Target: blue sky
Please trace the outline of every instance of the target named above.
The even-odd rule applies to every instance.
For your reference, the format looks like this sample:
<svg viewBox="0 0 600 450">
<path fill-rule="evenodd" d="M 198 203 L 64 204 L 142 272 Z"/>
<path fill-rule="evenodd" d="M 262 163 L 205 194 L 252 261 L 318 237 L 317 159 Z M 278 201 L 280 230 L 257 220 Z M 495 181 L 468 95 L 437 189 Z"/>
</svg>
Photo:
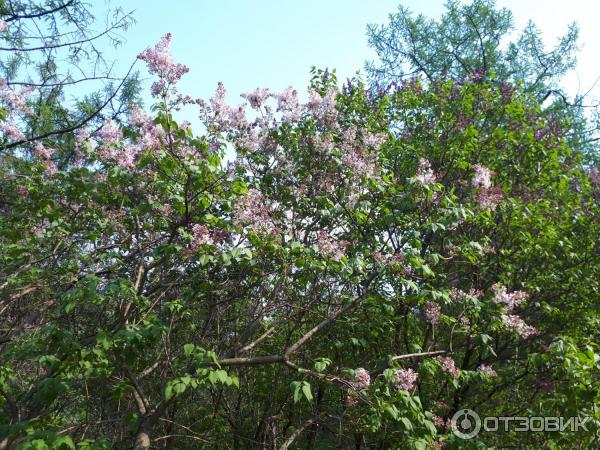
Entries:
<svg viewBox="0 0 600 450">
<path fill-rule="evenodd" d="M 231 103 L 238 102 L 240 93 L 259 87 L 268 87 L 276 91 L 291 85 L 301 90 L 308 84 L 310 66 L 336 68 L 339 78 L 344 79 L 363 69 L 364 61 L 375 57 L 367 45 L 366 28 L 367 23 L 386 23 L 388 14 L 397 8 L 399 0 L 170 0 L 113 0 L 110 4 L 134 11 L 137 23 L 126 33 L 126 44 L 117 51 L 119 65 L 125 70 L 140 51 L 156 42 L 167 32 L 173 32 L 173 48 L 175 60 L 189 66 L 191 70 L 181 82 L 181 90 L 193 97 L 210 97 L 218 81 L 223 81 L 229 93 Z M 600 65 L 596 62 L 600 51 L 597 20 L 600 16 L 600 3 L 582 0 L 563 1 L 559 0 L 497 0 L 498 5 L 507 7 L 513 11 L 517 28 L 522 28 L 530 18 L 539 25 L 547 42 L 551 43 L 565 31 L 569 22 L 577 21 L 581 29 L 582 51 L 578 68 L 565 82 L 571 92 L 587 90 L 600 74 Z M 444 0 L 411 0 L 402 2 L 413 11 L 433 17 L 439 16 L 444 10 Z M 101 15 L 103 2 L 95 5 Z"/>
</svg>

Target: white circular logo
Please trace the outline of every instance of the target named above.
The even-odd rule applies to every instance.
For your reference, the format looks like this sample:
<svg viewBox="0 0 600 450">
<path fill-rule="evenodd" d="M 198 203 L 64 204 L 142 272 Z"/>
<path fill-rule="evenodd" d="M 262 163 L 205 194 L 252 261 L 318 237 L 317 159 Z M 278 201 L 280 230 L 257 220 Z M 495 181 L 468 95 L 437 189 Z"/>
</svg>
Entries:
<svg viewBox="0 0 600 450">
<path fill-rule="evenodd" d="M 462 439 L 470 439 L 477 435 L 481 428 L 481 421 L 479 416 L 475 411 L 468 409 L 460 409 L 451 417 L 451 428 L 453 433 L 458 437 Z"/>
</svg>

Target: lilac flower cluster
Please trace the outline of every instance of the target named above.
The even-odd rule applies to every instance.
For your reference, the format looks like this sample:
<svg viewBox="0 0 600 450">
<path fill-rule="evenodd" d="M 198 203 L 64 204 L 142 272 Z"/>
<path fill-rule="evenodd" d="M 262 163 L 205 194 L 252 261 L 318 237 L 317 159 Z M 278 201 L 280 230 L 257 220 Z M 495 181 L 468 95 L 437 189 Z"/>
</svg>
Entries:
<svg viewBox="0 0 600 450">
<path fill-rule="evenodd" d="M 485 208 L 495 209 L 497 206 L 503 199 L 503 194 L 501 188 L 493 185 L 491 179 L 494 174 L 493 172 L 484 166 L 479 164 L 474 164 L 474 176 L 472 180 L 472 186 L 477 189 L 476 198 L 478 203 Z"/>
<path fill-rule="evenodd" d="M 207 227 L 201 224 L 194 224 L 192 227 L 192 239 L 191 246 L 192 250 L 198 249 L 201 245 L 208 244 L 213 244 L 213 241 L 210 235 L 210 233 Z"/>
<path fill-rule="evenodd" d="M 509 83 L 505 81 L 500 81 L 499 88 L 501 94 L 504 102 L 508 103 L 511 100 L 514 90 L 513 86 Z"/>
<path fill-rule="evenodd" d="M 497 284 L 491 287 L 494 293 L 493 301 L 497 304 L 504 306 L 505 310 L 510 312 L 522 304 L 528 297 L 527 291 L 518 291 L 508 292 L 505 287 Z M 517 333 L 524 338 L 537 334 L 539 333 L 534 327 L 526 324 L 518 315 L 510 314 L 501 314 L 501 319 L 506 326 Z"/>
<path fill-rule="evenodd" d="M 443 429 L 444 428 L 446 428 L 447 424 L 447 420 L 442 417 L 435 415 L 433 417 L 433 423 L 437 426 Z"/>
<path fill-rule="evenodd" d="M 260 108 L 271 95 L 269 89 L 265 88 L 256 88 L 254 91 L 246 93 L 241 94 L 241 97 L 248 101 L 252 109 L 259 110 Z"/>
<path fill-rule="evenodd" d="M 18 124 L 20 121 L 19 116 L 27 116 L 32 114 L 27 102 L 29 95 L 33 92 L 33 88 L 28 88 L 17 90 L 11 88 L 4 79 L 0 78 L 0 104 L 8 111 L 8 116 L 2 121 L 0 121 L 0 130 L 3 134 L 4 139 L 11 141 L 19 141 L 27 139 L 21 129 Z"/>
<path fill-rule="evenodd" d="M 34 148 L 34 152 L 36 157 L 43 162 L 46 167 L 45 172 L 44 172 L 46 176 L 50 176 L 56 173 L 58 169 L 55 164 L 51 159 L 53 154 L 54 154 L 55 150 L 47 147 L 40 143 L 37 143 Z"/>
<path fill-rule="evenodd" d="M 514 331 L 518 334 L 524 339 L 539 334 L 539 331 L 534 327 L 526 324 L 519 316 L 515 315 L 511 315 L 501 314 L 501 319 L 508 328 Z"/>
<path fill-rule="evenodd" d="M 460 370 L 456 367 L 455 362 L 451 357 L 446 357 L 438 356 L 437 359 L 440 365 L 442 370 L 446 372 L 451 374 L 454 378 L 458 378 L 460 375 Z"/>
<path fill-rule="evenodd" d="M 371 258 L 379 265 L 384 266 L 390 264 L 399 264 L 405 261 L 404 255 L 400 254 L 396 254 L 390 255 L 375 251 L 371 253 Z"/>
<path fill-rule="evenodd" d="M 99 140 L 99 150 L 98 154 L 102 160 L 111 160 L 115 162 L 120 166 L 126 169 L 132 169 L 135 165 L 135 159 L 137 155 L 141 150 L 139 146 L 131 145 L 124 146 L 122 141 L 123 137 L 122 131 L 114 121 L 109 119 L 103 124 L 102 128 L 98 131 L 97 136 Z"/>
<path fill-rule="evenodd" d="M 478 202 L 482 207 L 487 208 L 494 210 L 502 200 L 504 196 L 500 187 L 495 186 L 488 190 L 479 190 L 476 197 Z"/>
<path fill-rule="evenodd" d="M 491 181 L 492 171 L 485 167 L 477 163 L 474 167 L 475 174 L 472 180 L 472 186 L 479 189 L 491 189 L 492 185 Z"/>
<path fill-rule="evenodd" d="M 441 313 L 441 306 L 434 302 L 427 302 L 424 313 L 427 321 L 428 322 L 433 325 L 437 324 L 439 321 Z"/>
<path fill-rule="evenodd" d="M 346 254 L 346 250 L 348 245 L 348 242 L 344 240 L 339 240 L 331 236 L 329 232 L 325 230 L 320 230 L 317 234 L 317 246 L 320 254 L 330 258 L 337 261 L 340 261 L 342 257 Z"/>
<path fill-rule="evenodd" d="M 520 306 L 528 297 L 528 293 L 524 291 L 519 291 L 507 292 L 506 287 L 502 286 L 498 284 L 494 284 L 492 288 L 494 295 L 493 301 L 498 304 L 503 305 L 507 311 L 512 311 L 516 307 Z"/>
<path fill-rule="evenodd" d="M 433 440 L 435 441 L 431 441 L 430 446 L 435 450 L 440 450 L 446 447 L 447 443 L 443 441 L 437 440 Z"/>
<path fill-rule="evenodd" d="M 5 106 L 8 111 L 15 113 L 26 115 L 31 115 L 31 110 L 27 102 L 30 95 L 34 92 L 34 88 L 28 87 L 23 89 L 15 90 L 9 87 L 4 79 L 0 79 L 0 102 Z"/>
<path fill-rule="evenodd" d="M 335 121 L 337 117 L 336 100 L 338 91 L 335 87 L 326 92 L 324 96 L 322 96 L 316 91 L 311 88 L 308 91 L 309 97 L 309 101 L 306 106 L 308 112 L 312 113 L 316 117 L 323 120 L 327 124 L 333 126 L 337 125 Z"/>
<path fill-rule="evenodd" d="M 362 368 L 357 368 L 355 371 L 354 384 L 357 389 L 361 390 L 365 390 L 369 388 L 370 384 L 370 374 L 366 369 Z"/>
<path fill-rule="evenodd" d="M 409 391 L 413 389 L 415 384 L 418 377 L 418 373 L 409 367 L 408 369 L 400 369 L 395 372 L 395 380 L 391 381 L 393 385 L 400 390 Z"/>
<path fill-rule="evenodd" d="M 242 227 L 247 226 L 256 233 L 271 233 L 275 232 L 275 227 L 267 206 L 266 199 L 262 193 L 255 189 L 251 189 L 246 196 L 241 199 L 234 212 L 234 223 L 238 226 Z"/>
<path fill-rule="evenodd" d="M 496 371 L 490 366 L 485 364 L 481 364 L 478 368 L 477 370 L 482 373 L 490 377 L 496 377 L 497 375 Z"/>
<path fill-rule="evenodd" d="M 140 154 L 147 150 L 157 150 L 162 146 L 166 134 L 162 126 L 154 124 L 152 119 L 137 105 L 129 105 L 128 118 L 128 123 L 131 128 L 139 132 L 137 140 L 125 140 L 120 126 L 111 119 L 105 121 L 93 138 L 89 131 L 83 128 L 77 131 L 76 137 L 78 158 L 82 158 L 81 150 L 84 144 L 90 145 L 92 149 L 98 147 L 98 155 L 101 160 L 114 162 L 126 170 L 133 169 Z"/>
<path fill-rule="evenodd" d="M 368 389 L 371 381 L 369 372 L 363 368 L 357 368 L 355 371 L 354 380 L 350 382 L 352 387 L 347 391 L 345 398 L 345 403 L 347 407 L 351 407 L 355 406 L 358 402 L 359 397 L 357 391 L 360 391 Z"/>
<path fill-rule="evenodd" d="M 600 170 L 596 167 L 594 167 L 590 169 L 590 179 L 592 183 L 593 184 L 599 186 L 600 186 Z"/>
<path fill-rule="evenodd" d="M 420 184 L 426 186 L 436 182 L 436 177 L 432 169 L 431 170 L 431 165 L 429 161 L 423 158 L 420 158 L 416 174 L 416 179 Z"/>
<path fill-rule="evenodd" d="M 103 144 L 107 146 L 119 144 L 123 136 L 121 130 L 118 126 L 113 120 L 109 119 L 103 124 L 102 128 L 98 131 L 98 136 L 102 141 Z"/>
<path fill-rule="evenodd" d="M 450 295 L 450 300 L 457 302 L 463 301 L 469 297 L 481 298 L 485 295 L 483 291 L 472 288 L 467 292 L 461 290 L 456 288 L 452 288 Z"/>
<path fill-rule="evenodd" d="M 11 117 L 5 121 L 0 122 L 0 131 L 3 132 L 3 136 L 6 140 L 13 141 L 17 141 L 24 140 L 25 136 L 19 127 L 15 124 L 14 118 Z"/>
<path fill-rule="evenodd" d="M 291 87 L 286 88 L 282 93 L 275 95 L 278 103 L 277 111 L 283 113 L 284 120 L 292 122 L 298 120 L 301 114 L 301 109 L 300 104 L 298 98 L 298 92 L 290 86 Z"/>
<path fill-rule="evenodd" d="M 148 49 L 138 55 L 138 58 L 146 62 L 149 72 L 159 76 L 159 80 L 154 83 L 151 88 L 153 96 L 165 96 L 169 94 L 169 89 L 175 85 L 183 75 L 189 71 L 188 67 L 178 63 L 174 63 L 172 59 L 171 43 L 172 37 L 171 32 L 164 35 L 156 46 Z"/>
<path fill-rule="evenodd" d="M 447 410 L 450 408 L 448 404 L 442 401 L 436 401 L 435 403 L 435 407 L 439 410 Z"/>
</svg>

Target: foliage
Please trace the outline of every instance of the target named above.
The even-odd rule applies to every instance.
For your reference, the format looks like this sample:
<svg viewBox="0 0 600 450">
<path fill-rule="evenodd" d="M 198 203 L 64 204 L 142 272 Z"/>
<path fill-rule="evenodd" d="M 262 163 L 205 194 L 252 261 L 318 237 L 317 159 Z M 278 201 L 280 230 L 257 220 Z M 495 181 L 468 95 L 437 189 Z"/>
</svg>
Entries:
<svg viewBox="0 0 600 450">
<path fill-rule="evenodd" d="M 599 112 L 596 102 L 591 102 L 587 95 L 578 93 L 572 99 L 561 85 L 561 78 L 575 67 L 578 44 L 578 27 L 574 22 L 553 48 L 545 49 L 540 30 L 531 22 L 519 33 L 515 33 L 512 15 L 508 9 L 496 7 L 495 0 L 473 0 L 467 3 L 450 0 L 446 2 L 446 11 L 437 21 L 422 15 L 414 16 L 407 7 L 399 6 L 397 12 L 390 14 L 388 24 L 379 26 L 371 24 L 368 28 L 368 41 L 377 54 L 377 60 L 367 63 L 366 68 L 375 85 L 383 86 L 416 76 L 429 82 L 440 79 L 452 79 L 458 81 L 470 76 L 485 77 L 492 73 L 498 81 L 517 84 L 527 93 L 537 96 L 539 103 L 568 121 L 567 139 L 571 147 L 583 154 L 586 160 L 597 165 L 600 152 L 598 148 Z"/>
<path fill-rule="evenodd" d="M 0 175 L 3 196 L 0 220 L 0 424 L 0 448 L 191 448 L 441 448 L 519 445 L 523 448 L 591 448 L 598 442 L 599 294 L 600 181 L 597 172 L 581 166 L 581 155 L 568 146 L 565 120 L 544 109 L 535 95 L 490 73 L 455 80 L 439 77 L 426 84 L 415 77 L 386 92 L 375 93 L 356 79 L 338 90 L 335 74 L 315 71 L 305 104 L 291 88 L 279 94 L 260 89 L 244 94 L 244 104 L 230 107 L 222 84 L 208 102 L 179 94 L 176 84 L 188 69 L 171 61 L 169 35 L 139 56 L 158 78 L 152 89 L 156 102 L 151 117 L 134 105 L 125 124 L 107 120 L 99 130 L 80 129 L 72 148 L 77 163 L 56 165 L 61 151 L 42 139 L 31 153 L 12 151 L 3 158 Z M 587 433 L 482 434 L 467 443 L 451 433 L 449 419 L 462 408 L 471 408 L 483 415 L 552 415 L 567 412 L 591 417 Z M 180 107 L 198 107 L 205 131 L 199 136 L 173 116 Z M 16 139 L 4 132 L 5 144 Z M 7 118 L 14 113 L 6 101 Z"/>
<path fill-rule="evenodd" d="M 10 108 L 9 124 L 17 123 L 23 134 L 17 139 L 3 143 L 0 152 L 12 148 L 32 146 L 42 138 L 63 153 L 60 164 L 73 164 L 74 154 L 66 150 L 74 146 L 73 132 L 85 126 L 98 126 L 108 118 L 118 118 L 126 113 L 128 104 L 136 100 L 139 88 L 136 74 L 131 69 L 123 76 L 115 73 L 115 62 L 106 60 L 101 49 L 120 46 L 123 40 L 121 33 L 127 30 L 133 21 L 130 13 L 126 14 L 119 8 L 106 11 L 105 25 L 97 29 L 99 22 L 92 12 L 92 5 L 81 0 L 42 0 L 38 1 L 2 0 L 0 4 L 0 84 L 5 93 L 8 87 L 19 98 L 28 99 L 26 111 L 21 108 Z"/>
</svg>

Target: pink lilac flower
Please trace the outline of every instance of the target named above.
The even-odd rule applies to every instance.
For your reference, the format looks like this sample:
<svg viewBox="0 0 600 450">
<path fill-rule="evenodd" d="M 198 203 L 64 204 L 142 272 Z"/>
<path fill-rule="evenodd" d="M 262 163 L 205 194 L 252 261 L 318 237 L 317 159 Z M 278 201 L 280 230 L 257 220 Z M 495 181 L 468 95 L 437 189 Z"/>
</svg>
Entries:
<svg viewBox="0 0 600 450">
<path fill-rule="evenodd" d="M 502 200 L 504 196 L 501 187 L 495 186 L 489 189 L 482 189 L 477 192 L 476 197 L 477 201 L 482 207 L 487 208 L 494 210 L 497 206 Z"/>
<path fill-rule="evenodd" d="M 89 131 L 87 129 L 83 128 L 79 128 L 75 133 L 76 141 L 79 144 L 85 142 L 90 139 L 91 136 Z"/>
<path fill-rule="evenodd" d="M 308 89 L 309 100 L 306 106 L 311 112 L 313 112 L 317 111 L 320 106 L 322 102 L 322 98 L 320 94 L 316 91 L 311 88 Z"/>
<path fill-rule="evenodd" d="M 441 312 L 441 306 L 434 302 L 427 302 L 425 309 L 425 317 L 427 321 L 433 325 L 438 324 Z"/>
<path fill-rule="evenodd" d="M 363 136 L 363 140 L 365 145 L 372 148 L 377 149 L 387 140 L 387 135 L 384 133 L 376 133 L 366 132 Z"/>
<path fill-rule="evenodd" d="M 474 167 L 474 176 L 472 180 L 472 186 L 477 190 L 476 199 L 479 204 L 485 208 L 495 209 L 500 202 L 502 201 L 503 195 L 501 188 L 493 185 L 491 179 L 494 173 L 484 166 L 477 163 Z"/>
<path fill-rule="evenodd" d="M 335 144 L 332 137 L 328 134 L 324 136 L 319 136 L 311 140 L 311 142 L 314 146 L 314 147 L 320 154 L 325 155 L 330 155 L 335 148 Z"/>
<path fill-rule="evenodd" d="M 34 225 L 31 229 L 32 233 L 36 234 L 40 234 L 44 232 L 45 230 L 43 226 L 41 225 Z"/>
<path fill-rule="evenodd" d="M 0 32 L 1 32 L 5 31 L 8 27 L 8 23 L 4 20 L 0 20 Z"/>
<path fill-rule="evenodd" d="M 431 447 L 435 450 L 440 450 L 446 447 L 446 442 L 435 440 L 430 443 Z"/>
<path fill-rule="evenodd" d="M 369 388 L 370 384 L 370 374 L 366 369 L 362 368 L 355 369 L 355 377 L 354 382 L 357 389 L 364 390 Z"/>
<path fill-rule="evenodd" d="M 266 203 L 266 199 L 262 193 L 255 189 L 251 189 L 246 196 L 241 199 L 236 208 L 234 214 L 234 223 L 239 226 L 248 226 L 256 233 L 260 233 L 265 232 L 270 233 L 276 231 Z"/>
<path fill-rule="evenodd" d="M 230 232 L 217 228 L 216 228 L 211 231 L 212 242 L 217 243 L 221 243 L 228 239 L 230 236 Z"/>
<path fill-rule="evenodd" d="M 384 265 L 387 264 L 388 260 L 388 256 L 380 252 L 374 251 L 370 255 L 373 260 L 380 265 Z"/>
<path fill-rule="evenodd" d="M 354 379 L 351 384 L 354 389 L 351 388 L 347 391 L 345 399 L 345 403 L 347 407 L 351 407 L 355 406 L 358 402 L 358 395 L 357 390 L 365 390 L 369 388 L 371 379 L 369 373 L 366 369 L 362 368 L 357 368 L 354 373 Z"/>
<path fill-rule="evenodd" d="M 478 298 L 482 298 L 484 295 L 483 291 L 472 288 L 467 292 L 465 292 L 459 289 L 452 288 L 450 295 L 451 300 L 456 301 L 463 301 L 469 297 L 469 296 Z"/>
<path fill-rule="evenodd" d="M 50 160 L 55 150 L 44 146 L 43 144 L 39 143 L 37 143 L 34 148 L 34 152 L 37 157 L 44 160 Z"/>
<path fill-rule="evenodd" d="M 226 90 L 223 83 L 219 81 L 216 89 L 215 94 L 210 100 L 210 102 L 214 116 L 214 122 L 222 125 L 228 117 L 231 111 L 230 107 L 226 101 Z"/>
<path fill-rule="evenodd" d="M 58 172 L 58 168 L 57 167 L 52 161 L 48 161 L 47 163 L 46 161 L 46 167 L 44 171 L 44 175 L 48 177 L 52 176 L 53 175 Z"/>
<path fill-rule="evenodd" d="M 237 140 L 237 144 L 238 148 L 245 149 L 252 151 L 255 151 L 259 149 L 261 140 L 257 133 L 252 131 L 242 136 Z M 240 164 L 239 160 L 236 164 Z"/>
<path fill-rule="evenodd" d="M 342 160 L 345 166 L 350 169 L 357 178 L 365 177 L 370 179 L 374 178 L 377 171 L 376 160 L 376 156 L 372 153 L 368 153 L 363 149 L 353 148 L 342 155 Z"/>
<path fill-rule="evenodd" d="M 412 390 L 417 379 L 418 373 L 409 367 L 408 369 L 400 369 L 395 372 L 396 379 L 391 382 L 397 388 L 401 390 L 408 391 Z"/>
<path fill-rule="evenodd" d="M 504 101 L 509 102 L 513 94 L 513 88 L 511 84 L 505 81 L 501 81 L 500 84 L 499 88 Z"/>
<path fill-rule="evenodd" d="M 538 330 L 534 327 L 526 324 L 519 316 L 515 315 L 509 315 L 501 314 L 501 319 L 507 327 L 518 334 L 524 339 L 525 339 L 531 336 L 539 334 Z"/>
<path fill-rule="evenodd" d="M 27 101 L 29 96 L 34 90 L 34 88 L 30 87 L 18 90 L 14 90 L 11 88 L 4 81 L 0 87 L 0 99 L 6 106 L 10 113 L 15 113 L 27 115 L 31 115 L 31 109 L 30 109 Z"/>
<path fill-rule="evenodd" d="M 600 185 L 600 171 L 597 167 L 593 167 L 590 171 L 590 176 L 591 182 L 595 185 Z"/>
<path fill-rule="evenodd" d="M 206 244 L 212 244 L 213 240 L 210 235 L 208 228 L 206 226 L 199 224 L 194 224 L 192 227 L 192 234 L 193 232 L 191 247 L 194 250 L 200 246 Z"/>
<path fill-rule="evenodd" d="M 344 131 L 341 144 L 342 156 L 342 161 L 345 166 L 350 169 L 356 178 L 366 177 L 370 179 L 374 177 L 378 170 L 376 163 L 377 158 L 375 151 L 370 151 L 364 146 L 360 145 L 358 138 L 358 129 L 355 125 L 351 125 Z"/>
<path fill-rule="evenodd" d="M 98 133 L 98 137 L 103 141 L 103 144 L 108 145 L 117 144 L 122 138 L 122 133 L 120 129 L 116 123 L 112 119 L 108 119 L 103 125 Z"/>
<path fill-rule="evenodd" d="M 436 177 L 431 167 L 430 162 L 423 158 L 420 158 L 416 175 L 416 178 L 419 183 L 423 185 L 428 185 L 436 182 Z"/>
<path fill-rule="evenodd" d="M 401 254 L 395 254 L 391 255 L 382 253 L 381 252 L 373 251 L 370 256 L 378 265 L 384 266 L 382 265 L 390 265 L 399 264 L 405 261 L 405 257 Z"/>
<path fill-rule="evenodd" d="M 306 106 L 307 110 L 317 118 L 325 120 L 326 123 L 333 125 L 337 116 L 336 102 L 337 92 L 337 88 L 332 88 L 323 96 L 311 88 L 308 88 L 309 100 Z"/>
<path fill-rule="evenodd" d="M 114 159 L 117 164 L 122 167 L 126 169 L 133 169 L 135 166 L 135 162 L 138 155 L 142 150 L 142 146 L 138 144 L 126 143 L 124 146 L 122 151 L 119 151 L 114 154 Z"/>
<path fill-rule="evenodd" d="M 496 371 L 490 366 L 485 364 L 481 364 L 478 368 L 477 370 L 480 372 L 485 374 L 490 377 L 496 377 L 497 375 Z"/>
<path fill-rule="evenodd" d="M 244 130 L 248 128 L 248 122 L 246 116 L 245 107 L 246 109 L 246 104 L 242 104 L 235 108 L 230 108 L 228 118 L 231 126 L 235 129 L 240 130 Z"/>
<path fill-rule="evenodd" d="M 295 122 L 301 116 L 302 110 L 299 103 L 297 91 L 291 87 L 286 88 L 282 93 L 275 95 L 276 100 L 277 98 L 278 106 L 277 111 L 283 113 L 283 119 L 286 121 Z"/>
<path fill-rule="evenodd" d="M 455 365 L 455 361 L 450 357 L 443 357 L 439 356 L 441 357 L 437 357 L 437 359 L 440 364 L 442 370 L 446 372 L 451 374 L 454 378 L 458 378 L 460 375 L 460 371 Z"/>
<path fill-rule="evenodd" d="M 447 424 L 447 420 L 442 417 L 435 415 L 433 417 L 433 423 L 437 426 L 441 428 L 445 428 Z"/>
<path fill-rule="evenodd" d="M 140 146 L 144 149 L 153 150 L 157 150 L 161 147 L 162 143 L 162 139 L 166 134 L 162 126 L 158 125 L 149 124 L 144 126 L 142 135 L 139 141 Z"/>
<path fill-rule="evenodd" d="M 343 240 L 338 240 L 334 238 L 325 230 L 319 230 L 317 240 L 317 245 L 319 252 L 323 255 L 331 258 L 338 261 L 345 255 L 348 242 Z"/>
<path fill-rule="evenodd" d="M 492 188 L 491 177 L 493 174 L 489 169 L 482 165 L 476 164 L 474 167 L 475 174 L 472 180 L 472 186 L 479 189 L 488 189 Z"/>
<path fill-rule="evenodd" d="M 257 88 L 253 91 L 241 94 L 241 97 L 247 100 L 253 109 L 258 110 L 270 96 L 269 89 L 265 88 Z"/>
<path fill-rule="evenodd" d="M 55 164 L 51 158 L 55 150 L 47 147 L 38 142 L 34 148 L 34 152 L 36 156 L 43 162 L 46 167 L 44 174 L 47 176 L 51 176 L 55 174 L 58 170 Z"/>
<path fill-rule="evenodd" d="M 335 178 L 333 174 L 325 172 L 326 171 L 318 172 L 315 169 L 314 177 L 312 183 L 316 188 L 317 192 L 322 195 L 334 193 L 338 186 L 336 185 Z M 359 200 L 353 197 L 351 200 Z"/>
<path fill-rule="evenodd" d="M 15 121 L 11 118 L 4 122 L 0 122 L 0 129 L 4 134 L 5 139 L 16 141 L 20 141 L 25 139 L 25 135 L 14 122 Z"/>
<path fill-rule="evenodd" d="M 151 124 L 151 119 L 142 109 L 138 104 L 131 104 L 129 107 L 128 117 L 128 121 L 131 127 L 140 128 L 146 125 Z"/>
<path fill-rule="evenodd" d="M 528 297 L 527 292 L 523 291 L 519 291 L 507 292 L 506 287 L 502 286 L 498 284 L 492 285 L 492 289 L 495 295 L 493 299 L 495 303 L 499 304 L 504 306 L 507 311 L 510 311 L 522 304 Z"/>
<path fill-rule="evenodd" d="M 172 37 L 171 33 L 166 33 L 154 47 L 146 50 L 138 55 L 138 58 L 146 62 L 150 73 L 158 75 L 160 80 L 152 85 L 152 94 L 156 96 L 166 94 L 169 85 L 174 85 L 183 75 L 189 71 L 189 68 L 184 65 L 173 62 L 172 58 L 171 43 Z"/>
</svg>

